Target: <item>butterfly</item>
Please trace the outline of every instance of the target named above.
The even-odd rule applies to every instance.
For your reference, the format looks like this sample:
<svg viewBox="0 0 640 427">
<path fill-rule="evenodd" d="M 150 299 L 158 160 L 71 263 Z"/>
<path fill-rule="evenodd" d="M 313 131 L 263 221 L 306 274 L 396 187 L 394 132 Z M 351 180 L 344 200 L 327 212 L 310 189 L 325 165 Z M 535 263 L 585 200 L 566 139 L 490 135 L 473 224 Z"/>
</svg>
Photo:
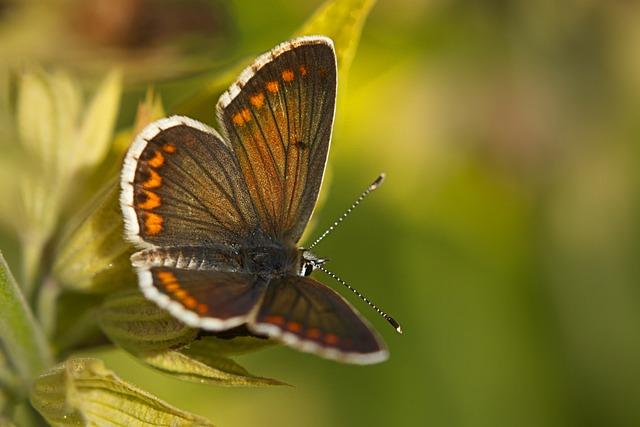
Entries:
<svg viewBox="0 0 640 427">
<path fill-rule="evenodd" d="M 272 338 L 296 349 L 344 362 L 361 364 L 376 363 L 387 359 L 388 353 L 383 341 L 362 316 L 341 296 L 309 275 L 326 261 L 297 245 L 313 211 L 321 185 L 330 144 L 336 101 L 337 79 L 336 55 L 331 39 L 319 36 L 307 36 L 284 42 L 256 59 L 221 96 L 217 104 L 217 117 L 221 132 L 191 118 L 174 116 L 156 121 L 145 127 L 135 139 L 126 154 L 122 171 L 120 204 L 124 218 L 126 238 L 142 250 L 132 255 L 132 263 L 137 271 L 139 286 L 145 296 L 187 325 L 209 331 L 224 331 L 243 325 L 255 334 Z"/>
</svg>

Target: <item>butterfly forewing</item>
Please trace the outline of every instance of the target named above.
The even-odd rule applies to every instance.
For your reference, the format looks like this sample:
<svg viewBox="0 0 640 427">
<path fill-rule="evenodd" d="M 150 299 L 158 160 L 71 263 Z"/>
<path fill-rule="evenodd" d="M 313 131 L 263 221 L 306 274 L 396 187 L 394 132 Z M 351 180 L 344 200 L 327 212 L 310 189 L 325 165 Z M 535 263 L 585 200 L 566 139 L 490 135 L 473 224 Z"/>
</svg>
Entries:
<svg viewBox="0 0 640 427">
<path fill-rule="evenodd" d="M 136 243 L 161 246 L 176 245 L 207 245 L 213 242 L 222 243 L 237 243 L 242 241 L 259 226 L 257 217 L 246 186 L 242 178 L 234 153 L 213 130 L 200 123 L 184 117 L 176 116 L 152 123 L 138 136 L 127 156 L 122 178 L 123 189 L 121 203 L 125 218 L 128 238 Z"/>
<path fill-rule="evenodd" d="M 388 355 L 382 342 L 368 324 L 346 300 L 326 286 L 308 277 L 290 276 L 271 280 L 260 308 L 254 321 L 249 323 L 249 327 L 255 332 L 279 339 L 289 345 L 304 351 L 314 352 L 330 358 L 355 363 L 375 363 L 386 359 Z"/>
<path fill-rule="evenodd" d="M 235 152 L 263 230 L 271 237 L 296 243 L 299 239 L 313 210 L 321 184 L 330 141 L 334 114 L 337 78 L 335 54 L 330 40 L 320 37 L 297 39 L 279 46 L 256 60 L 221 98 L 218 104 L 218 118 Z"/>
</svg>

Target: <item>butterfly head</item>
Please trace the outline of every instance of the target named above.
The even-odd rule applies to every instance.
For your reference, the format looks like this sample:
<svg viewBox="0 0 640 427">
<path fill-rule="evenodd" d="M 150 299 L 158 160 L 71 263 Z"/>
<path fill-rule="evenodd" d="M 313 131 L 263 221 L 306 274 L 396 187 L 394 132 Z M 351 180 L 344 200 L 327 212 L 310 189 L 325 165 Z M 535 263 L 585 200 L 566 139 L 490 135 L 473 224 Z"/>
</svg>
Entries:
<svg viewBox="0 0 640 427">
<path fill-rule="evenodd" d="M 300 270 L 298 274 L 301 276 L 308 276 L 317 268 L 325 264 L 329 260 L 320 258 L 313 254 L 310 250 L 304 249 L 300 249 L 302 253 Z"/>
</svg>

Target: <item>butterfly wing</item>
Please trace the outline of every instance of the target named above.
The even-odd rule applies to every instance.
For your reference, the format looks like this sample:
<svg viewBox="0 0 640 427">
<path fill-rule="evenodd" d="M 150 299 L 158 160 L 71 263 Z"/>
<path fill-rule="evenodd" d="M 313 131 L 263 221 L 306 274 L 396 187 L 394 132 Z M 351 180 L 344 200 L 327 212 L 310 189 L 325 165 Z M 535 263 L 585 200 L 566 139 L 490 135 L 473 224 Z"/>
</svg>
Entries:
<svg viewBox="0 0 640 427">
<path fill-rule="evenodd" d="M 298 350 L 315 353 L 325 357 L 351 363 L 363 364 L 376 363 L 387 359 L 388 353 L 382 341 L 368 324 L 348 302 L 328 287 L 308 277 L 289 276 L 271 280 L 256 316 L 248 325 L 253 332 L 275 338 Z"/>
<path fill-rule="evenodd" d="M 330 142 L 335 106 L 337 78 L 335 54 L 331 40 L 323 37 L 303 37 L 283 43 L 260 57 L 241 74 L 239 79 L 221 96 L 217 106 L 218 119 L 237 157 L 240 168 L 259 218 L 260 226 L 269 236 L 294 243 L 298 241 L 311 215 L 319 193 Z"/>
<path fill-rule="evenodd" d="M 251 316 L 253 310 L 261 299 L 266 289 L 267 281 L 255 275 L 241 273 L 186 269 L 138 264 L 137 268 L 140 288 L 146 297 L 168 311 L 175 317 L 190 326 L 213 331 L 226 330 L 246 323 Z"/>
<path fill-rule="evenodd" d="M 199 122 L 185 117 L 174 116 L 151 123 L 139 134 L 126 155 L 121 178 L 121 196 L 120 201 L 125 220 L 126 237 L 139 246 L 146 247 L 179 245 L 204 246 L 213 243 L 229 244 L 244 241 L 258 228 L 259 222 L 234 152 L 213 129 Z"/>
</svg>

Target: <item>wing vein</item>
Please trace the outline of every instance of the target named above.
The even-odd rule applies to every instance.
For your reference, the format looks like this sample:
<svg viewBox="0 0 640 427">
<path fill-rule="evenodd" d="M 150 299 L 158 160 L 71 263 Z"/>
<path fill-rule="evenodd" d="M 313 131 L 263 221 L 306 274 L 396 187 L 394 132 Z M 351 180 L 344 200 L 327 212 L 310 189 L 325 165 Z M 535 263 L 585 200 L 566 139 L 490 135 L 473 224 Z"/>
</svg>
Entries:
<svg viewBox="0 0 640 427">
<path fill-rule="evenodd" d="M 244 152 L 247 159 L 247 164 L 250 169 L 254 179 L 255 184 L 257 185 L 259 180 L 258 179 L 252 163 L 249 159 L 250 157 L 248 153 L 246 148 L 242 142 L 242 139 L 239 134 L 237 130 L 234 126 L 231 126 L 235 134 L 238 141 L 238 144 Z M 272 218 L 269 217 L 268 212 L 265 201 L 263 200 L 262 193 L 259 189 L 256 188 L 256 192 L 258 197 L 258 201 L 262 206 L 262 211 L 266 216 L 265 221 L 271 222 L 271 224 L 264 224 L 266 225 L 270 225 L 272 229 L 271 232 L 274 233 L 274 226 L 272 222 Z"/>
<path fill-rule="evenodd" d="M 243 222 L 247 225 L 250 224 L 248 220 L 245 216 L 245 214 L 240 207 L 236 202 L 238 199 L 239 201 L 237 189 L 227 171 L 225 167 L 218 158 L 216 154 L 208 144 L 204 144 L 205 148 L 209 153 L 214 162 L 216 162 L 224 175 L 227 183 L 233 192 L 234 198 L 228 200 L 234 207 L 239 214 Z M 224 147 L 223 149 L 225 150 L 227 155 L 235 160 L 233 152 Z M 239 165 L 234 164 L 239 172 Z"/>
<path fill-rule="evenodd" d="M 283 196 L 284 186 L 283 177 L 280 176 L 279 168 L 272 150 L 268 140 L 261 126 L 256 113 L 253 107 L 249 106 L 251 112 L 255 123 L 264 141 L 265 145 L 267 149 L 277 176 L 279 186 L 281 190 L 281 199 Z M 277 217 L 276 201 L 272 198 L 273 213 L 274 221 Z M 254 141 L 258 141 L 254 137 Z"/>
<path fill-rule="evenodd" d="M 203 203 L 198 196 L 197 196 L 188 188 L 177 181 L 169 178 L 165 174 L 164 179 L 169 182 L 181 189 L 186 193 L 190 195 L 192 199 L 199 203 L 210 216 L 219 224 L 223 226 L 224 224 L 211 208 Z M 176 170 L 180 172 L 194 182 L 198 182 L 192 176 L 185 171 L 178 165 L 174 162 L 171 162 L 175 167 Z M 231 229 L 227 228 L 229 231 L 233 231 Z M 174 198 L 176 200 L 180 199 Z"/>
<path fill-rule="evenodd" d="M 185 146 L 183 148 L 187 154 L 193 161 L 193 163 L 197 165 L 199 169 L 203 171 L 204 173 L 209 179 L 219 190 L 222 194 L 230 202 L 232 198 L 217 180 L 201 163 L 198 159 L 196 159 L 191 150 Z M 239 216 L 242 216 L 236 206 L 233 206 L 234 209 Z"/>
</svg>

